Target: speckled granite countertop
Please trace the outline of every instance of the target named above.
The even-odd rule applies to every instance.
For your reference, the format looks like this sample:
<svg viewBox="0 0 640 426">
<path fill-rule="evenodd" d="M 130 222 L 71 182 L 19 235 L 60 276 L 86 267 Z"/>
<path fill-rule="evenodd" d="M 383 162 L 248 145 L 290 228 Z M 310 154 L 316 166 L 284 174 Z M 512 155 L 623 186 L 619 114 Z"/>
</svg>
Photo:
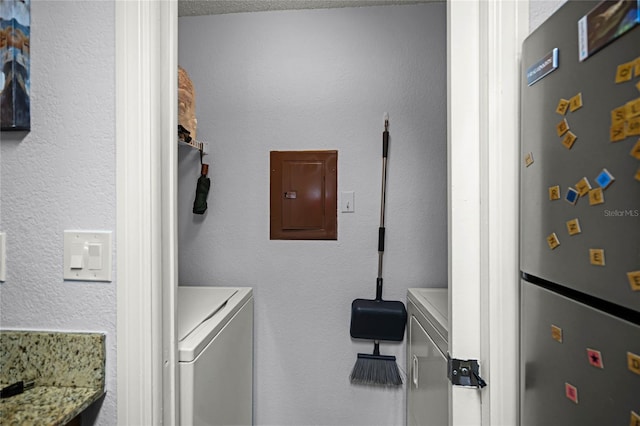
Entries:
<svg viewBox="0 0 640 426">
<path fill-rule="evenodd" d="M 104 394 L 105 370 L 105 336 L 101 334 L 1 330 L 0 335 L 0 387 L 22 380 L 35 380 L 35 387 L 19 395 L 0 400 L 0 425 L 64 425 L 83 411 Z"/>
</svg>

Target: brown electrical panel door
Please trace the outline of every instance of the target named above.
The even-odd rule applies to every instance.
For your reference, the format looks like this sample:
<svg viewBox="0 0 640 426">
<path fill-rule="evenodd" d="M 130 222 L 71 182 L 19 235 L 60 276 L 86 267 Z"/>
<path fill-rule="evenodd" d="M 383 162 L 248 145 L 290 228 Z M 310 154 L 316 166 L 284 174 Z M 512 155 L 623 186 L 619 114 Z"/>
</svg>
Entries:
<svg viewBox="0 0 640 426">
<path fill-rule="evenodd" d="M 270 159 L 271 170 L 270 187 L 270 239 L 328 239 L 337 240 L 337 151 L 272 151 Z"/>
</svg>

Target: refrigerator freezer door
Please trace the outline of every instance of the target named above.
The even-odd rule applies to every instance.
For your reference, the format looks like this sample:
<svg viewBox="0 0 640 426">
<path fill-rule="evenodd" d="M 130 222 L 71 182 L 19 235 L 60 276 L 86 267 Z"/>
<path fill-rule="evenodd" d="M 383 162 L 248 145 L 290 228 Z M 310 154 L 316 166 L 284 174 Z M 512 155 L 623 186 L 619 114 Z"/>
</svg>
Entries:
<svg viewBox="0 0 640 426">
<path fill-rule="evenodd" d="M 523 46 L 521 94 L 521 270 L 526 273 L 634 310 L 640 310 L 640 291 L 634 291 L 627 273 L 640 270 L 640 182 L 635 178 L 640 162 L 630 154 L 640 136 L 631 134 L 619 141 L 611 142 L 612 111 L 640 98 L 640 92 L 636 86 L 640 81 L 640 74 L 622 83 L 615 83 L 618 65 L 640 59 L 640 25 L 634 28 L 583 62 L 578 61 L 578 21 L 598 3 L 570 1 L 528 37 Z M 566 200 L 570 188 L 579 190 L 585 177 L 592 189 L 600 188 L 597 178 L 604 168 L 616 179 L 602 191 L 603 203 L 590 204 L 589 194 Z M 558 49 L 558 68 L 531 86 L 527 85 L 526 70 L 555 49 Z M 564 114 L 555 112 L 562 100 L 579 100 L 583 106 L 572 111 L 569 107 Z M 577 137 L 571 146 L 565 139 L 570 133 Z M 557 199 L 552 199 L 555 186 L 559 188 Z M 524 162 L 529 153 L 533 161 Z"/>
<path fill-rule="evenodd" d="M 634 413 L 640 413 L 640 371 L 635 370 L 634 355 L 640 356 L 640 326 L 621 320 L 522 280 L 522 318 L 521 353 L 522 357 L 521 396 L 521 426 L 551 425 L 629 425 Z"/>
</svg>

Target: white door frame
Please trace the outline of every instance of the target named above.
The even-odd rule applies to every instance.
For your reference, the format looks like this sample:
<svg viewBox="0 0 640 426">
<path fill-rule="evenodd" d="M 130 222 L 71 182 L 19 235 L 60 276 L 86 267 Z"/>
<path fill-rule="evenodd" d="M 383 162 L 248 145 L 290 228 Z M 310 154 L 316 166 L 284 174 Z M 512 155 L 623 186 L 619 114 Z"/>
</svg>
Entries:
<svg viewBox="0 0 640 426">
<path fill-rule="evenodd" d="M 481 20 L 485 22 L 483 50 L 481 57 L 487 59 L 483 65 L 486 75 L 486 96 L 481 108 L 485 113 L 482 120 L 484 141 L 481 158 L 485 186 L 483 197 L 486 201 L 482 210 L 483 261 L 481 305 L 486 307 L 483 313 L 481 359 L 486 359 L 485 372 L 492 385 L 487 388 L 487 397 L 483 404 L 483 423 L 487 425 L 514 425 L 519 423 L 519 226 L 519 173 L 521 161 L 519 145 L 520 137 L 519 119 L 520 109 L 519 84 L 521 77 L 520 63 L 522 42 L 529 33 L 529 1 L 494 1 L 481 4 Z"/>
<path fill-rule="evenodd" d="M 518 310 L 517 269 L 518 101 L 517 74 L 520 44 L 527 32 L 528 1 L 449 0 L 447 5 L 448 51 L 449 274 L 450 334 L 449 351 L 453 357 L 480 359 L 482 374 L 490 385 L 482 391 L 456 387 L 451 389 L 450 424 L 517 424 L 517 330 Z M 177 125 L 177 0 L 116 0 L 117 276 L 117 399 L 118 425 L 177 424 L 177 384 L 175 320 L 177 273 L 176 190 L 177 183 L 175 136 Z"/>
<path fill-rule="evenodd" d="M 177 167 L 177 0 L 116 0 L 116 141 L 117 211 L 117 425 L 146 425 L 177 424 L 176 395 L 177 374 L 176 361 L 175 314 L 177 283 L 177 223 L 176 219 Z"/>
<path fill-rule="evenodd" d="M 449 352 L 454 359 L 478 359 L 481 367 L 480 375 L 490 384 L 482 390 L 452 386 L 450 390 L 450 425 L 517 425 L 518 413 L 518 255 L 519 60 L 521 44 L 528 31 L 528 1 L 474 0 L 450 0 L 447 5 L 448 27 L 448 134 L 449 304 Z"/>
</svg>

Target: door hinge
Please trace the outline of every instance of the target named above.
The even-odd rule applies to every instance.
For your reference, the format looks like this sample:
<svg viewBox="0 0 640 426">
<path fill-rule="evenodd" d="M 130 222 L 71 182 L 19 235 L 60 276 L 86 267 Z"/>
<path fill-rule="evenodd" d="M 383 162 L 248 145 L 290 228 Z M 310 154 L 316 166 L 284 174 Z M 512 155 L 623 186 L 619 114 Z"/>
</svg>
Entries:
<svg viewBox="0 0 640 426">
<path fill-rule="evenodd" d="M 447 353 L 448 364 L 447 375 L 452 384 L 458 386 L 463 386 L 481 388 L 485 387 L 487 384 L 479 375 L 479 364 L 477 360 L 463 360 L 452 358 Z"/>
</svg>

